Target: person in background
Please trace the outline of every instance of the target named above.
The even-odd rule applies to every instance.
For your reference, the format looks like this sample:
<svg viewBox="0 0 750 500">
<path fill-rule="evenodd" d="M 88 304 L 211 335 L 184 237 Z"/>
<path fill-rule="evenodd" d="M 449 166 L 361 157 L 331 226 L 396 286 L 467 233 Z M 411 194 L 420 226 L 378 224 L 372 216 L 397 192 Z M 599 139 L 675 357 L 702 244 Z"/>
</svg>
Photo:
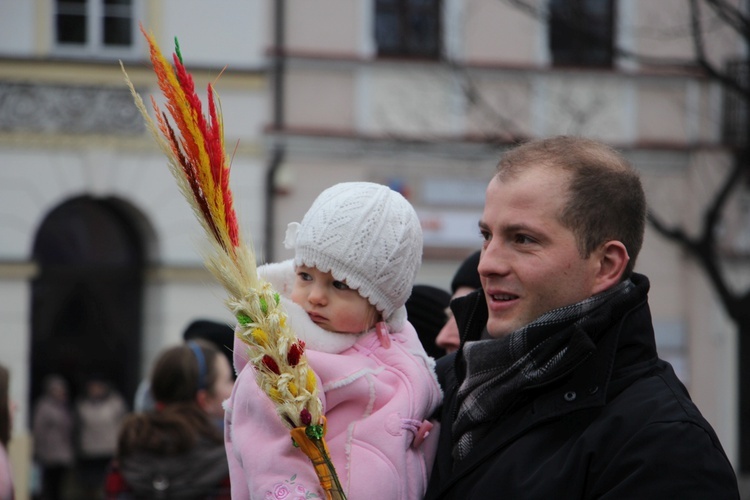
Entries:
<svg viewBox="0 0 750 500">
<path fill-rule="evenodd" d="M 72 468 L 75 459 L 74 448 L 74 416 L 69 404 L 69 396 L 68 383 L 62 376 L 52 374 L 46 377 L 43 382 L 43 393 L 36 403 L 33 414 L 32 425 L 34 460 L 41 470 L 41 489 L 40 500 L 58 500 L 63 498 L 63 491 L 65 480 Z"/>
<path fill-rule="evenodd" d="M 487 188 L 484 209 L 479 225 L 483 243 L 478 269 L 483 289 L 452 302 L 462 342 L 451 363 L 439 366 L 446 369 L 439 447 L 426 499 L 504 498 L 739 499 L 738 484 L 731 465 L 712 427 L 703 417 L 669 364 L 658 357 L 648 300 L 649 280 L 632 270 L 643 242 L 646 214 L 645 196 L 638 174 L 619 153 L 599 142 L 577 137 L 556 137 L 526 143 L 504 154 Z M 485 327 L 491 338 L 479 340 Z"/>
<path fill-rule="evenodd" d="M 183 341 L 201 339 L 205 340 L 213 344 L 227 359 L 230 366 L 232 365 L 233 356 L 232 352 L 234 337 L 234 330 L 228 324 L 206 319 L 196 319 L 187 326 L 183 333 Z M 134 411 L 139 412 L 143 412 L 153 410 L 155 403 L 150 388 L 150 380 L 147 378 L 142 380 L 137 389 L 134 399 Z M 236 380 L 236 375 L 232 369 L 232 379 Z"/>
<path fill-rule="evenodd" d="M 119 434 L 117 455 L 110 468 L 106 483 L 106 499 L 115 500 L 173 498 L 187 500 L 230 500 L 229 474 L 222 431 L 219 424 L 223 417 L 222 402 L 229 397 L 233 385 L 232 370 L 225 356 L 213 344 L 201 339 L 196 339 L 163 351 L 155 362 L 151 376 L 150 387 L 156 403 L 154 410 L 132 413 L 124 421 Z"/>
<path fill-rule="evenodd" d="M 205 340 L 213 344 L 226 358 L 231 368 L 233 360 L 234 329 L 229 324 L 206 319 L 198 319 L 191 322 L 185 330 L 183 334 L 183 340 L 186 341 L 201 339 Z M 236 374 L 232 370 L 232 379 L 236 380 Z"/>
<path fill-rule="evenodd" d="M 481 283 L 479 274 L 477 270 L 480 255 L 480 251 L 476 251 L 464 260 L 456 271 L 451 283 L 451 301 L 457 298 L 462 297 L 481 288 Z M 460 343 L 459 333 L 456 321 L 450 308 L 446 304 L 446 311 L 447 319 L 440 331 L 435 339 L 435 343 L 438 348 L 442 349 L 447 353 L 451 353 L 458 350 Z"/>
<path fill-rule="evenodd" d="M 12 419 L 13 407 L 9 395 L 9 386 L 10 374 L 7 368 L 0 365 L 0 500 L 13 500 L 14 496 L 14 491 L 13 478 L 8 453 L 8 446 L 12 429 Z"/>
<path fill-rule="evenodd" d="M 115 453 L 117 446 L 117 437 L 120 426 L 128 410 L 125 400 L 120 393 L 111 386 L 110 382 L 98 376 L 92 376 L 85 382 L 84 395 L 76 401 L 76 426 L 78 437 L 78 447 L 77 474 L 80 499 L 100 499 L 103 489 L 107 468 Z"/>
<path fill-rule="evenodd" d="M 414 327 L 424 348 L 428 355 L 436 359 L 444 355 L 445 351 L 436 344 L 436 337 L 445 324 L 448 318 L 446 314 L 451 297 L 447 291 L 430 285 L 418 284 L 412 288 L 412 292 L 406 302 L 407 319 Z"/>
</svg>

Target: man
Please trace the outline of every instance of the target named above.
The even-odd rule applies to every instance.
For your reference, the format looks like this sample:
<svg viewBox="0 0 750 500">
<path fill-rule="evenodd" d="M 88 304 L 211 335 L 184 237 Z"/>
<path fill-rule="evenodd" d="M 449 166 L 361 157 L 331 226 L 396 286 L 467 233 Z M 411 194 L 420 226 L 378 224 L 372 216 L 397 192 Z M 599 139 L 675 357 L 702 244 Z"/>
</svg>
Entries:
<svg viewBox="0 0 750 500">
<path fill-rule="evenodd" d="M 477 269 L 481 251 L 476 251 L 464 260 L 457 270 L 451 282 L 451 300 L 464 296 L 482 287 Z M 449 354 L 457 351 L 460 345 L 460 338 L 458 328 L 451 309 L 446 309 L 447 320 L 440 330 L 435 339 L 435 344 Z"/>
<path fill-rule="evenodd" d="M 448 318 L 446 311 L 450 311 L 448 306 L 452 296 L 445 290 L 431 285 L 423 284 L 417 284 L 413 286 L 411 294 L 405 304 L 408 320 L 414 327 L 427 354 L 436 359 L 443 356 L 447 353 L 437 344 L 436 339 Z"/>
<path fill-rule="evenodd" d="M 558 137 L 525 144 L 505 154 L 486 192 L 485 208 L 479 225 L 484 241 L 478 269 L 483 289 L 452 303 L 463 343 L 452 362 L 438 364 L 445 369 L 445 395 L 438 452 L 426 499 L 668 498 L 695 499 L 739 498 L 736 477 L 712 427 L 703 418 L 669 364 L 658 358 L 647 298 L 648 278 L 631 272 L 643 240 L 646 201 L 638 176 L 616 152 L 594 141 L 570 137 Z M 492 339 L 476 341 L 485 325 Z"/>
</svg>

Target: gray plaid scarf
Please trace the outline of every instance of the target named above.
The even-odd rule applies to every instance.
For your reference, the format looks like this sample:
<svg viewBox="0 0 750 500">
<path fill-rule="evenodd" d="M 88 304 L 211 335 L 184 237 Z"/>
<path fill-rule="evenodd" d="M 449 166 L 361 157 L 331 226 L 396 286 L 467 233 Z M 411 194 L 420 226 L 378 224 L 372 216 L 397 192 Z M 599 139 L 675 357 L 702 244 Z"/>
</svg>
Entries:
<svg viewBox="0 0 750 500">
<path fill-rule="evenodd" d="M 468 342 L 463 346 L 466 374 L 457 394 L 458 412 L 452 428 L 454 437 L 453 454 L 456 461 L 464 459 L 472 448 L 491 427 L 493 422 L 511 409 L 523 389 L 565 373 L 576 366 L 595 350 L 594 341 L 587 336 L 574 335 L 575 328 L 570 327 L 582 323 L 595 310 L 615 297 L 628 295 L 635 287 L 631 280 L 627 280 L 603 292 L 577 303 L 545 313 L 532 323 L 515 331 L 503 338 Z"/>
</svg>

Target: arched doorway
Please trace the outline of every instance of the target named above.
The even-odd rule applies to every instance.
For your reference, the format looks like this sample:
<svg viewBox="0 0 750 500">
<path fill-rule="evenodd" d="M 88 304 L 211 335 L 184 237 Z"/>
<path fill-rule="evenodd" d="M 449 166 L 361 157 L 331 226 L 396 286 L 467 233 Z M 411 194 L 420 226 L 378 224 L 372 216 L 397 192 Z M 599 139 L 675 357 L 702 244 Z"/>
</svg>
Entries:
<svg viewBox="0 0 750 500">
<path fill-rule="evenodd" d="M 145 257 L 144 242 L 127 205 L 115 199 L 100 199 L 84 196 L 67 201 L 53 210 L 41 224 L 34 243 L 33 258 L 40 268 L 32 284 L 31 329 L 31 403 L 40 395 L 44 378 L 53 373 L 61 374 L 70 383 L 71 396 L 75 397 L 86 379 L 94 375 L 108 379 L 131 402 L 139 380 L 144 261 Z"/>
</svg>

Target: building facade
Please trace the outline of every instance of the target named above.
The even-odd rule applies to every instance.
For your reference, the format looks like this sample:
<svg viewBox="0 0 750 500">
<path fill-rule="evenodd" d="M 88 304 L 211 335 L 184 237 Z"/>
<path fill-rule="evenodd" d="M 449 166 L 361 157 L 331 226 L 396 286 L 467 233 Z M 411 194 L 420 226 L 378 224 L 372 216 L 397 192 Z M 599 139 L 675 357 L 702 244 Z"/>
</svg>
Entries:
<svg viewBox="0 0 750 500">
<path fill-rule="evenodd" d="M 668 223 L 698 230 L 705 207 L 734 161 L 723 139 L 723 88 L 693 65 L 673 62 L 695 60 L 687 0 L 527 1 L 493 0 L 133 0 L 107 1 L 9 0 L 0 4 L 0 305 L 1 314 L 0 361 L 12 370 L 12 396 L 21 403 L 14 434 L 15 463 L 28 463 L 29 414 L 42 377 L 54 368 L 70 374 L 109 371 L 129 396 L 162 346 L 179 341 L 184 326 L 200 316 L 232 322 L 223 305 L 223 292 L 203 269 L 200 255 L 201 231 L 170 175 L 163 157 L 147 133 L 124 84 L 120 60 L 142 96 L 159 95 L 138 24 L 152 32 L 165 52 L 171 52 L 175 35 L 199 89 L 213 81 L 221 98 L 228 147 L 233 150 L 232 183 L 240 218 L 263 261 L 290 257 L 281 244 L 287 222 L 299 220 L 318 193 L 336 182 L 361 180 L 385 183 L 403 193 L 417 208 L 425 234 L 424 261 L 418 281 L 447 288 L 459 261 L 482 244 L 477 227 L 486 185 L 503 150 L 520 140 L 558 134 L 584 135 L 608 142 L 625 153 L 642 174 L 651 209 Z M 699 266 L 650 228 L 636 269 L 652 279 L 651 299 L 660 352 L 671 361 L 734 461 L 738 454 L 736 331 Z M 749 250 L 747 201 L 740 198 L 731 205 L 721 245 L 731 254 L 742 256 Z M 744 48 L 714 17 L 706 44 L 710 57 L 722 61 L 743 55 Z M 739 288 L 750 282 L 745 258 L 724 264 Z"/>
</svg>

